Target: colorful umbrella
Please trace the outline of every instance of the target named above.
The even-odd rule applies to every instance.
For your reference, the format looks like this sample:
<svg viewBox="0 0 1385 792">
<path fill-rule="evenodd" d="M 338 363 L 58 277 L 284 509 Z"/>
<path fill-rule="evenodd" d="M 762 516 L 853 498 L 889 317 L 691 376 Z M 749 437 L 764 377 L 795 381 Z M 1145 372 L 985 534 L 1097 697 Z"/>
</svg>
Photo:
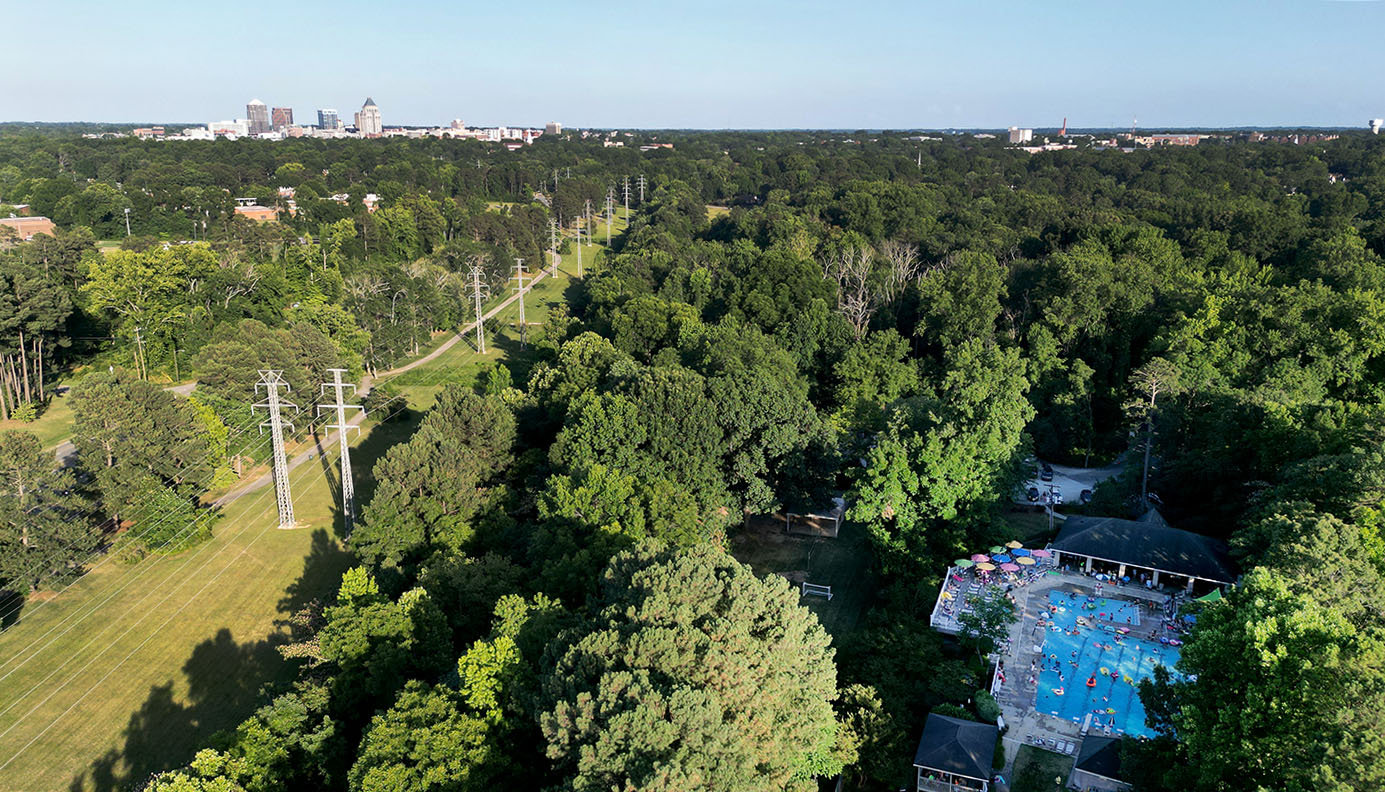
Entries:
<svg viewBox="0 0 1385 792">
<path fill-rule="evenodd" d="M 973 554 L 970 558 L 971 561 L 976 562 L 981 562 L 988 561 L 989 557 L 984 554 Z"/>
<path fill-rule="evenodd" d="M 997 545 L 989 548 L 988 552 L 992 554 L 1004 552 L 1005 548 L 1001 546 Z"/>
<path fill-rule="evenodd" d="M 980 563 L 976 565 L 977 569 L 984 571 L 992 571 L 996 569 L 996 565 L 989 563 Z"/>
<path fill-rule="evenodd" d="M 1033 565 L 1037 562 L 1031 557 L 1025 556 L 1016 559 L 1017 563 L 1024 566 Z"/>
<path fill-rule="evenodd" d="M 1027 556 L 1031 555 L 1031 551 L 1027 549 L 1023 548 L 1016 548 L 1012 550 L 1012 555 L 1019 557 Z"/>
<path fill-rule="evenodd" d="M 1023 544 L 1016 540 L 1011 540 L 1013 541 L 1008 542 L 1006 546 L 1010 548 L 1019 548 Z"/>
<path fill-rule="evenodd" d="M 1000 566 L 1000 570 L 1007 572 L 1017 572 L 1020 568 L 1017 564 L 1011 563 L 1005 563 Z"/>
<path fill-rule="evenodd" d="M 961 559 L 954 561 L 954 566 L 962 568 L 967 568 L 973 566 L 974 562 L 969 559 Z"/>
<path fill-rule="evenodd" d="M 1003 563 L 1010 562 L 1013 560 L 1011 556 L 1001 553 L 1003 554 L 996 554 L 991 557 L 991 560 L 997 563 Z"/>
<path fill-rule="evenodd" d="M 1050 551 L 1041 549 L 1031 551 L 1031 554 L 1036 557 L 1045 558 L 1051 557 L 1052 553 Z"/>
</svg>

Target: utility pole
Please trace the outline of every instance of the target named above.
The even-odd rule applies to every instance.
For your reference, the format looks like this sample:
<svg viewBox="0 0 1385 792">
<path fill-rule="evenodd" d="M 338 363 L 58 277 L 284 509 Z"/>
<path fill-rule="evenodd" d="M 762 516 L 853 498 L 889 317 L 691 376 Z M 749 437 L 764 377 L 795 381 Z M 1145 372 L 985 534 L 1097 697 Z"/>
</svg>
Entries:
<svg viewBox="0 0 1385 792">
<path fill-rule="evenodd" d="M 131 237 L 131 229 L 129 220 L 130 208 L 125 206 L 124 210 L 124 214 L 125 222 L 127 230 L 127 237 Z"/>
<path fill-rule="evenodd" d="M 642 174 L 638 176 L 639 201 L 641 206 L 643 206 L 645 198 L 645 193 L 646 181 L 645 176 Z"/>
<path fill-rule="evenodd" d="M 488 294 L 489 289 L 481 281 L 482 271 L 481 264 L 478 262 L 473 264 L 471 272 L 472 278 L 472 285 L 476 317 L 475 326 L 477 347 L 479 354 L 485 354 L 485 349 L 483 329 L 483 314 L 482 307 L 483 301 Z"/>
<path fill-rule="evenodd" d="M 344 389 L 350 388 L 354 391 L 356 387 L 353 383 L 344 383 L 341 376 L 347 371 L 338 367 L 326 370 L 333 375 L 333 382 L 321 384 L 321 392 L 325 393 L 328 388 L 334 389 L 335 405 L 317 405 L 319 414 L 324 410 L 335 410 L 336 423 L 323 427 L 329 430 L 336 430 L 339 434 L 339 454 L 343 513 L 346 536 L 351 536 L 355 517 L 354 487 L 347 436 L 348 429 L 360 429 L 347 424 L 346 417 L 346 409 L 360 409 L 364 414 L 364 408 L 359 405 L 344 403 Z"/>
<path fill-rule="evenodd" d="M 552 258 L 549 272 L 550 276 L 556 276 L 559 262 L 557 225 L 556 221 L 551 219 L 550 222 L 550 247 L 552 254 Z"/>
<path fill-rule="evenodd" d="M 630 183 L 629 177 L 625 176 L 623 180 L 623 186 L 625 216 L 628 222 L 629 216 Z"/>
<path fill-rule="evenodd" d="M 516 275 L 512 277 L 517 281 L 518 304 L 519 308 L 520 342 L 522 350 L 526 345 L 527 339 L 527 326 L 524 297 L 525 291 L 524 279 L 526 275 L 523 264 L 524 258 L 515 258 Z"/>
<path fill-rule="evenodd" d="M 258 370 L 261 380 L 256 385 L 256 393 L 262 387 L 266 389 L 267 401 L 253 405 L 251 409 L 266 409 L 269 415 L 269 420 L 260 424 L 261 432 L 268 424 L 271 434 L 273 465 L 273 479 L 275 487 L 280 529 L 292 529 L 295 524 L 283 435 L 283 425 L 293 427 L 293 423 L 283 420 L 281 413 L 282 408 L 289 407 L 298 412 L 297 405 L 281 400 L 279 388 L 291 392 L 291 387 L 282 377 L 282 372 L 278 370 Z"/>
</svg>

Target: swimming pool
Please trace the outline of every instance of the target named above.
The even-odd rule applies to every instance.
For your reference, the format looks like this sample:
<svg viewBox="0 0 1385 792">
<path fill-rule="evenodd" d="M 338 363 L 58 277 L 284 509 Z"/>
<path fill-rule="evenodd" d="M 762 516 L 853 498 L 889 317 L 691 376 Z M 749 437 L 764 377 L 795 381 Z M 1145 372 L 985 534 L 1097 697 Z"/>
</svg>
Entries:
<svg viewBox="0 0 1385 792">
<path fill-rule="evenodd" d="M 1119 634 L 1119 628 L 1140 628 L 1141 608 L 1136 603 L 1117 599 L 1089 598 L 1057 591 L 1049 591 L 1049 605 L 1058 609 L 1047 616 L 1053 623 L 1045 631 L 1035 710 L 1081 724 L 1091 713 L 1093 730 L 1150 737 L 1137 687 L 1139 681 L 1152 676 L 1156 665 L 1174 666 L 1180 656 L 1178 647 Z"/>
</svg>

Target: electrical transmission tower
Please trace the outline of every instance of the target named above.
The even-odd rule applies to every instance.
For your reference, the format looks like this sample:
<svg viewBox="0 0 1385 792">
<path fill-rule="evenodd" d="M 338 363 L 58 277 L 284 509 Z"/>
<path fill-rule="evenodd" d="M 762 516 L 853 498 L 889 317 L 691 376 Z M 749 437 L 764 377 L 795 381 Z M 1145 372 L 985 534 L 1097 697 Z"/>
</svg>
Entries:
<svg viewBox="0 0 1385 792">
<path fill-rule="evenodd" d="M 582 243 L 582 223 L 580 217 L 576 224 L 575 229 L 576 233 L 575 237 L 577 260 L 577 277 L 582 279 L 582 253 L 581 249 Z"/>
<path fill-rule="evenodd" d="M 512 278 L 517 281 L 517 287 L 519 311 L 520 340 L 521 348 L 525 347 L 527 340 L 527 326 L 524 297 L 525 291 L 525 285 L 524 281 L 526 274 L 523 264 L 524 258 L 515 258 L 516 275 Z"/>
<path fill-rule="evenodd" d="M 630 181 L 628 176 L 623 177 L 623 191 L 625 215 L 628 222 L 629 216 L 630 186 Z"/>
<path fill-rule="evenodd" d="M 261 380 L 256 386 L 257 394 L 262 386 L 268 393 L 264 402 L 253 405 L 252 409 L 265 409 L 270 419 L 260 424 L 262 433 L 267 425 L 271 432 L 273 464 L 273 479 L 275 487 L 279 518 L 279 529 L 292 529 L 295 524 L 288 474 L 288 468 L 283 436 L 283 425 L 293 428 L 293 424 L 283 419 L 281 412 L 285 407 L 298 411 L 297 405 L 280 399 L 280 387 L 291 393 L 291 387 L 282 377 L 282 372 L 278 370 L 258 370 Z"/>
<path fill-rule="evenodd" d="M 611 241 L 613 205 L 614 193 L 614 188 L 608 188 L 605 207 L 606 215 L 606 242 L 609 247 Z"/>
<path fill-rule="evenodd" d="M 645 196 L 646 181 L 645 176 L 642 174 L 638 176 L 639 201 L 641 206 L 644 204 Z"/>
<path fill-rule="evenodd" d="M 556 220 L 550 219 L 550 246 L 552 255 L 549 276 L 556 276 L 559 262 L 557 225 Z"/>
<path fill-rule="evenodd" d="M 475 307 L 476 319 L 475 323 L 477 347 L 479 354 L 485 354 L 485 349 L 483 327 L 483 316 L 482 305 L 485 298 L 489 296 L 489 287 L 482 282 L 482 268 L 479 262 L 473 264 L 471 271 L 472 281 L 472 287 Z"/>
<path fill-rule="evenodd" d="M 321 392 L 325 394 L 329 388 L 334 391 L 335 403 L 318 405 L 319 414 L 324 410 L 335 410 L 335 423 L 323 427 L 329 430 L 336 430 L 339 434 L 340 468 L 343 516 L 346 534 L 349 538 L 353 527 L 355 515 L 354 486 L 350 458 L 350 448 L 347 437 L 348 429 L 355 429 L 359 432 L 359 427 L 350 426 L 346 419 L 346 409 L 360 409 L 364 415 L 364 408 L 359 405 L 344 403 L 344 389 L 349 388 L 354 392 L 356 385 L 342 381 L 342 375 L 346 373 L 346 369 L 333 368 L 326 370 L 333 375 L 333 382 L 321 384 Z"/>
<path fill-rule="evenodd" d="M 586 199 L 584 202 L 585 212 L 585 229 L 588 240 L 590 242 L 592 235 L 592 203 L 590 199 Z"/>
</svg>

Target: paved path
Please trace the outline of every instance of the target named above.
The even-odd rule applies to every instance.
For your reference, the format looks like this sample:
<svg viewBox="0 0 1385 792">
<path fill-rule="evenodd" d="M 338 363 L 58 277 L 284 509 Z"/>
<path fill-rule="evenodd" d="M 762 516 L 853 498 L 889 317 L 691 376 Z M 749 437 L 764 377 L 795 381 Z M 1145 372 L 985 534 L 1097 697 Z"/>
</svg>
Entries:
<svg viewBox="0 0 1385 792">
<path fill-rule="evenodd" d="M 450 338 L 428 354 L 403 366 L 380 373 L 376 377 L 364 376 L 357 395 L 366 396 L 375 382 L 395 376 L 433 361 L 460 341 L 469 333 L 474 331 L 476 323 L 471 321 Z M 257 478 L 242 484 L 216 500 L 213 505 L 220 507 L 267 486 L 272 482 L 272 473 L 268 471 Z M 330 448 L 338 442 L 338 432 L 333 432 L 325 436 L 317 437 L 313 447 L 300 453 L 289 460 L 288 467 L 290 471 L 324 453 L 324 448 Z M 483 320 L 489 320 L 520 297 L 517 292 L 483 314 Z M 525 287 L 526 292 L 547 275 L 546 270 L 539 270 Z M 348 426 L 358 426 L 366 416 L 362 410 L 347 421 Z"/>
</svg>

